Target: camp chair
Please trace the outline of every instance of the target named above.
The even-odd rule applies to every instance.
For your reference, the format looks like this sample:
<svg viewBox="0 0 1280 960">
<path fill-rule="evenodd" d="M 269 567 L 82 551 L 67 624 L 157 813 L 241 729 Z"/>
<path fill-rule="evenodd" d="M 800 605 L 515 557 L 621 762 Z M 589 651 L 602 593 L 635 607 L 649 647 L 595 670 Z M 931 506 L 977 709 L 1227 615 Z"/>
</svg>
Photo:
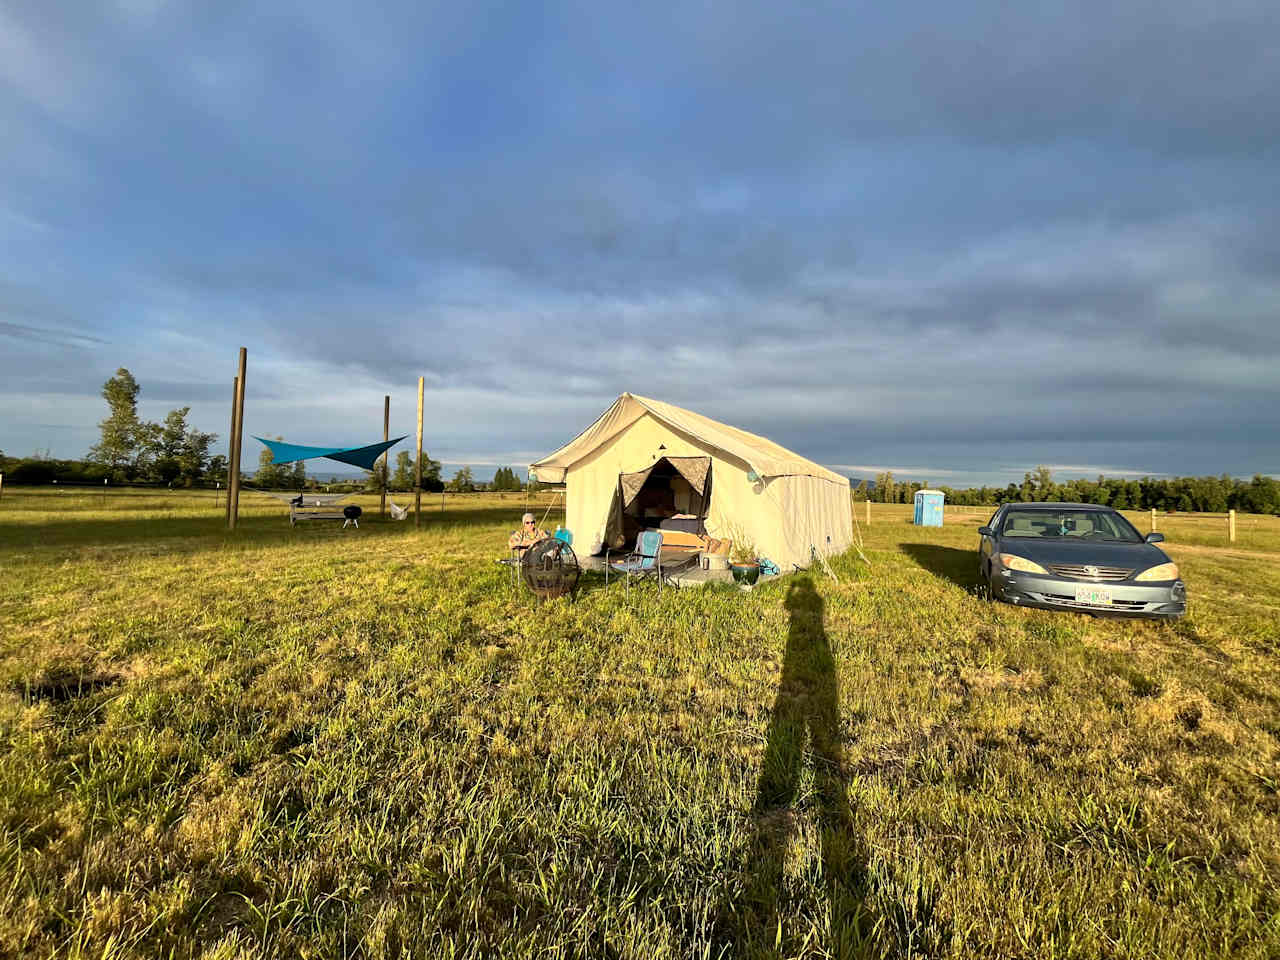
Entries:
<svg viewBox="0 0 1280 960">
<path fill-rule="evenodd" d="M 555 539 L 559 540 L 569 546 L 572 546 L 572 533 L 567 529 L 560 527 L 555 531 L 554 536 Z"/>
<path fill-rule="evenodd" d="M 661 530 L 645 530 L 638 534 L 634 550 L 623 559 L 611 561 L 606 552 L 606 587 L 610 569 L 625 576 L 629 595 L 631 580 L 651 576 L 656 576 L 660 590 L 662 585 L 661 553 L 663 536 Z"/>
</svg>

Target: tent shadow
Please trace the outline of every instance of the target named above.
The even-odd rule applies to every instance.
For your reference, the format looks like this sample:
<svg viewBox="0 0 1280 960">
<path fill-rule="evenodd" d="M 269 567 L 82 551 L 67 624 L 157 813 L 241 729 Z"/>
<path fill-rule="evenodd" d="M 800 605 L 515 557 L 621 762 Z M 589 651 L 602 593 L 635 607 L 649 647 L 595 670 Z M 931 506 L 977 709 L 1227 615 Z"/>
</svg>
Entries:
<svg viewBox="0 0 1280 960">
<path fill-rule="evenodd" d="M 973 550 L 968 550 L 928 543 L 905 543 L 900 546 L 919 566 L 967 591 L 973 590 L 979 585 L 977 552 Z"/>
</svg>

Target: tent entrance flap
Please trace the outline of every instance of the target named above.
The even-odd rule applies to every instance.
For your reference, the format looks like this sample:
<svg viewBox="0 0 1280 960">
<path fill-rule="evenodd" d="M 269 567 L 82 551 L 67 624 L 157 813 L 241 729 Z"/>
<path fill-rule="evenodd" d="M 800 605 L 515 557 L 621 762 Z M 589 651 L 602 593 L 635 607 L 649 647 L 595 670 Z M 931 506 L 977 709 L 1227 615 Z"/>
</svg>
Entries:
<svg viewBox="0 0 1280 960">
<path fill-rule="evenodd" d="M 611 525 L 620 532 L 624 541 L 629 542 L 639 530 L 659 527 L 663 521 L 676 516 L 696 518 L 699 529 L 706 517 L 711 491 L 711 457 L 663 457 L 644 470 L 619 474 Z"/>
</svg>

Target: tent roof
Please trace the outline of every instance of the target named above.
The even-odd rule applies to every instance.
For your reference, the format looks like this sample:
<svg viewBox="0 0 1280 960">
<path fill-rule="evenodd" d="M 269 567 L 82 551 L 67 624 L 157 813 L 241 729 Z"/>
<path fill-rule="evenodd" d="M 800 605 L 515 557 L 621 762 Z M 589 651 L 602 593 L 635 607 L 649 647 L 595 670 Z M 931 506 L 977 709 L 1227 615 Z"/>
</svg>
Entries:
<svg viewBox="0 0 1280 960">
<path fill-rule="evenodd" d="M 402 437 L 358 448 L 337 448 L 306 446 L 254 437 L 271 450 L 274 463 L 281 464 L 313 458 L 326 458 L 360 467 L 371 471 L 376 461 L 387 449 L 406 437 Z"/>
<path fill-rule="evenodd" d="M 625 430 L 647 413 L 672 428 L 686 434 L 706 446 L 740 460 L 761 477 L 792 476 L 811 476 L 848 486 L 848 479 L 765 438 L 716 421 L 697 413 L 657 400 L 625 393 L 588 428 L 563 447 L 530 466 L 536 475 L 542 467 L 549 481 L 563 480 L 564 472 L 576 462 Z"/>
</svg>

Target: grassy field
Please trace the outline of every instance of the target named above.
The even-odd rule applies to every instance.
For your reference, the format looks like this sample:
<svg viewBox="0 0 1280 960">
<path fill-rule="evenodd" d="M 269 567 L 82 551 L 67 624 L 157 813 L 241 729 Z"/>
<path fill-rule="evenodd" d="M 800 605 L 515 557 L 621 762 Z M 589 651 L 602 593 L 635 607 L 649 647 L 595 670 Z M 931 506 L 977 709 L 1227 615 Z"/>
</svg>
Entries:
<svg viewBox="0 0 1280 960">
<path fill-rule="evenodd" d="M 0 509 L 0 956 L 125 956 L 762 957 L 781 956 L 1274 957 L 1280 954 L 1280 519 L 1243 517 L 1235 544 L 1212 522 L 1160 518 L 1190 589 L 1190 615 L 1171 625 L 993 606 L 975 593 L 975 529 L 989 511 L 949 516 L 943 530 L 911 527 L 907 507 L 877 506 L 865 540 L 870 568 L 848 555 L 831 564 L 840 580 L 804 573 L 750 592 L 624 590 L 589 577 L 577 601 L 535 605 L 494 562 L 525 503 L 521 497 L 430 498 L 422 529 L 370 519 L 358 532 L 319 522 L 290 529 L 282 504 L 246 494 L 240 530 L 227 535 L 209 496 L 114 492 L 107 496 L 6 489 Z"/>
</svg>

